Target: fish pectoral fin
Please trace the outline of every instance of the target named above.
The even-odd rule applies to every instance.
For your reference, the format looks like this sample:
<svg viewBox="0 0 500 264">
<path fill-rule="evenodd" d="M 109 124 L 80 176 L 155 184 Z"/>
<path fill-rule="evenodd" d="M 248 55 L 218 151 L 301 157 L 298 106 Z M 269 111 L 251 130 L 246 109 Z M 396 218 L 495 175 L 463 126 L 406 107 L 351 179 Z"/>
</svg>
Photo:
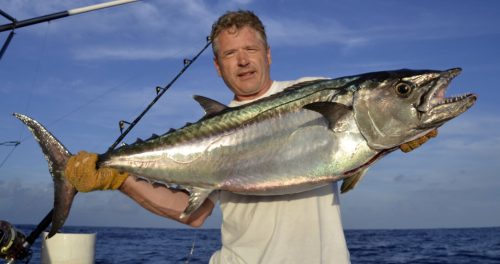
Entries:
<svg viewBox="0 0 500 264">
<path fill-rule="evenodd" d="M 204 110 L 206 114 L 206 116 L 209 116 L 214 115 L 228 108 L 227 106 L 215 100 L 203 96 L 197 95 L 196 94 L 193 98 L 201 105 Z"/>
<path fill-rule="evenodd" d="M 349 177 L 344 179 L 341 186 L 341 193 L 345 193 L 355 188 L 356 186 L 361 180 L 364 176 L 368 168 L 365 168 Z"/>
<path fill-rule="evenodd" d="M 198 209 L 203 203 L 211 193 L 214 189 L 209 189 L 197 187 L 193 187 L 190 191 L 190 195 L 188 205 L 184 211 L 180 216 L 181 220 L 190 215 Z"/>
<path fill-rule="evenodd" d="M 328 120 L 330 129 L 333 129 L 338 121 L 345 115 L 352 111 L 352 108 L 347 106 L 343 104 L 332 102 L 315 102 L 317 103 L 306 104 L 303 108 L 310 110 L 315 111 L 321 114 Z"/>
</svg>

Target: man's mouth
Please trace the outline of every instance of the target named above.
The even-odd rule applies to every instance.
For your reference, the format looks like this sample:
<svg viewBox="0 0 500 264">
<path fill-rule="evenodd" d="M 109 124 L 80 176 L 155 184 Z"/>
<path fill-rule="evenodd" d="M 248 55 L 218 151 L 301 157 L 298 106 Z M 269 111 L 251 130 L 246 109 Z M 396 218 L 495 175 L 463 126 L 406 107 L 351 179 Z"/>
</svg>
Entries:
<svg viewBox="0 0 500 264">
<path fill-rule="evenodd" d="M 243 80 L 248 79 L 254 76 L 255 75 L 255 71 L 244 71 L 246 72 L 241 72 L 237 74 L 238 78 L 243 79 Z"/>
</svg>

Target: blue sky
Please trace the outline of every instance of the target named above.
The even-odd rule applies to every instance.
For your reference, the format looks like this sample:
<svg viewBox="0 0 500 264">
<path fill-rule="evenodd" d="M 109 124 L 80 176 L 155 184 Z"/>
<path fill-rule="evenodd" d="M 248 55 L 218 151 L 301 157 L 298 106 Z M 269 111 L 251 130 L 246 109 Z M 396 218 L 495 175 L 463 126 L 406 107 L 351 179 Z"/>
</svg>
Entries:
<svg viewBox="0 0 500 264">
<path fill-rule="evenodd" d="M 500 107 L 498 103 L 498 82 L 500 74 L 500 2 L 492 0 L 474 1 L 397 1 L 302 1 L 169 1 L 151 0 L 75 16 L 16 30 L 16 35 L 0 63 L 0 142 L 18 140 L 22 142 L 18 147 L 0 146 L 0 162 L 6 161 L 0 168 L 0 218 L 15 223 L 38 223 L 52 206 L 52 184 L 43 155 L 27 130 L 10 114 L 17 112 L 28 114 L 41 122 L 61 140 L 71 152 L 83 150 L 103 153 L 119 135 L 118 120 L 133 120 L 155 96 L 155 87 L 167 84 L 182 67 L 182 59 L 194 56 L 204 45 L 212 24 L 225 10 L 248 9 L 255 11 L 266 25 L 273 59 L 272 78 L 278 80 L 296 79 L 303 76 L 338 77 L 366 72 L 404 68 L 421 69 L 445 69 L 462 66 L 464 72 L 451 83 L 448 94 L 477 93 L 480 98 L 471 110 L 439 129 L 439 137 L 409 154 L 393 153 L 372 167 L 357 188 L 341 197 L 344 228 L 407 228 L 500 226 Z M 138 137 L 148 137 L 197 119 L 204 113 L 191 97 L 197 93 L 227 103 L 232 97 L 213 68 L 211 52 L 207 50 L 153 108 L 125 140 L 132 143 Z M 182 227 L 172 221 L 150 214 L 118 192 L 96 192 L 78 195 L 67 223 L 73 225 L 160 227 Z M 0 8 L 19 20 L 98 3 L 94 0 L 3 0 Z M 220 212 L 216 210 L 205 227 L 220 226 Z M 0 34 L 2 42 L 7 36 L 8 31 Z M 0 24 L 7 24 L 8 20 L 0 18 Z"/>
</svg>

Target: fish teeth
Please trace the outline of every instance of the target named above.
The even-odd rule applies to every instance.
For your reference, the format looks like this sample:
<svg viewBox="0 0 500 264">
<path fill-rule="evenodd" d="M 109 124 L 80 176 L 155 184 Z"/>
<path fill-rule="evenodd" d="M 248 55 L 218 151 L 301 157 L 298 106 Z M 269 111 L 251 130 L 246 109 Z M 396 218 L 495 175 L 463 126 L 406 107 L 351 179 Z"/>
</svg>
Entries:
<svg viewBox="0 0 500 264">
<path fill-rule="evenodd" d="M 469 94 L 461 94 L 461 95 L 450 97 L 445 98 L 442 100 L 437 104 L 435 105 L 440 105 L 445 104 L 454 103 L 462 100 L 469 96 Z"/>
</svg>

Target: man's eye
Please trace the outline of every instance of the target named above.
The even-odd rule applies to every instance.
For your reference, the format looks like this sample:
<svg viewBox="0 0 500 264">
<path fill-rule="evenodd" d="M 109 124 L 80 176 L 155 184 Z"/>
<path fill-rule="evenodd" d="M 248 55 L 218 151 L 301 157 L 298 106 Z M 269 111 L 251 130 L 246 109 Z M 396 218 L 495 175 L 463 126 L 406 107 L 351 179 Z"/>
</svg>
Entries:
<svg viewBox="0 0 500 264">
<path fill-rule="evenodd" d="M 236 53 L 233 51 L 229 51 L 224 53 L 224 57 L 230 57 L 234 55 Z"/>
</svg>

